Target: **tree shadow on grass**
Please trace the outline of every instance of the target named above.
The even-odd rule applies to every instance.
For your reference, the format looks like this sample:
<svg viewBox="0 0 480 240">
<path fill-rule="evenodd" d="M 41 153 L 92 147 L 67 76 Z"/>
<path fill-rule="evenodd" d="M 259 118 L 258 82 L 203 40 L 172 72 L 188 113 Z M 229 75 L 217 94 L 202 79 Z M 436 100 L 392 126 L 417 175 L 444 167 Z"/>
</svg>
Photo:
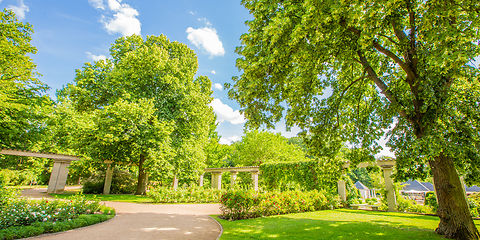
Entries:
<svg viewBox="0 0 480 240">
<path fill-rule="evenodd" d="M 376 220 L 360 222 L 343 220 L 335 221 L 323 220 L 304 218 L 292 218 L 288 216 L 277 216 L 273 217 L 261 218 L 226 223 L 222 222 L 224 226 L 224 233 L 221 239 L 343 239 L 352 240 L 375 239 L 394 239 L 396 240 L 407 239 L 411 240 L 416 239 L 445 239 L 438 235 L 431 229 L 416 227 L 409 224 L 406 225 L 398 222 L 391 222 L 387 220 Z"/>
</svg>

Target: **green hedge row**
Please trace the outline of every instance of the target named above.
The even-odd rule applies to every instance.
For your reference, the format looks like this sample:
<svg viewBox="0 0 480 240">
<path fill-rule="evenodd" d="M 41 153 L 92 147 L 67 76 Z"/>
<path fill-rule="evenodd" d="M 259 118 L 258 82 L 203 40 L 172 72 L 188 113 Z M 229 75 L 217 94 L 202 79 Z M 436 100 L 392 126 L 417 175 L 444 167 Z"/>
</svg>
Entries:
<svg viewBox="0 0 480 240">
<path fill-rule="evenodd" d="M 300 189 L 309 191 L 314 189 L 319 190 L 324 189 L 332 192 L 336 191 L 337 182 L 341 175 L 341 167 L 342 161 L 326 158 L 320 158 L 322 159 L 297 162 L 273 163 L 267 163 L 260 165 L 260 169 L 266 190 L 289 190 Z"/>
<path fill-rule="evenodd" d="M 81 215 L 76 218 L 69 221 L 55 222 L 37 222 L 31 225 L 27 226 L 15 226 L 0 230 L 0 239 L 6 240 L 24 238 L 40 235 L 46 233 L 51 233 L 65 231 L 72 229 L 86 226 L 95 224 L 101 222 L 105 221 L 114 217 L 115 215 L 113 210 L 108 210 L 102 214 L 89 214 Z"/>
<path fill-rule="evenodd" d="M 159 203 L 218 203 L 221 195 L 225 191 L 215 189 L 199 187 L 181 188 L 174 190 L 170 187 L 171 188 L 163 187 L 158 187 L 150 190 L 147 194 L 148 197 L 152 198 L 154 202 Z"/>
<path fill-rule="evenodd" d="M 305 192 L 299 191 L 287 191 L 281 192 L 277 191 L 260 193 L 255 191 L 233 190 L 223 194 L 220 200 L 222 213 L 221 218 L 232 220 L 260 217 L 261 216 L 266 216 L 313 211 L 338 208 L 340 206 L 340 202 L 338 196 L 327 193 L 323 191 L 314 190 Z"/>
</svg>

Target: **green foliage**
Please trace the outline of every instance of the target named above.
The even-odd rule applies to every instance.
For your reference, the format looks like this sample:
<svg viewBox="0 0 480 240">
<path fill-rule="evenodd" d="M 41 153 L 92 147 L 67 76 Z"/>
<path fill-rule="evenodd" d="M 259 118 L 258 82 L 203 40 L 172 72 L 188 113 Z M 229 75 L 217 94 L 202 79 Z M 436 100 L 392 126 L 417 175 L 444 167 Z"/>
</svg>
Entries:
<svg viewBox="0 0 480 240">
<path fill-rule="evenodd" d="M 75 84 L 69 85 L 60 92 L 59 99 L 67 104 L 70 100 L 75 111 L 87 115 L 96 112 L 99 129 L 91 136 L 94 141 L 101 143 L 85 150 L 93 159 L 104 160 L 112 160 L 121 164 L 132 161 L 138 165 L 139 180 L 145 181 L 148 173 L 153 181 L 161 178 L 168 178 L 175 174 L 182 179 L 195 180 L 205 166 L 205 156 L 204 149 L 215 120 L 212 108 L 208 105 L 211 101 L 211 81 L 205 76 L 195 77 L 198 65 L 195 53 L 184 44 L 170 41 L 164 36 L 148 36 L 144 39 L 140 36 L 134 35 L 117 39 L 110 49 L 111 58 L 104 60 L 86 64 L 76 71 Z M 157 169 L 168 169 L 171 174 L 155 171 Z M 81 133 L 88 136 L 89 132 L 82 129 Z"/>
<path fill-rule="evenodd" d="M 401 195 L 397 197 L 397 211 L 399 212 L 418 213 L 426 213 L 431 214 L 435 213 L 431 207 L 427 205 L 423 205 L 417 204 L 414 200 L 408 199 Z"/>
<path fill-rule="evenodd" d="M 46 233 L 51 233 L 65 231 L 72 229 L 86 226 L 94 224 L 105 221 L 114 217 L 115 213 L 114 209 L 102 206 L 101 212 L 104 214 L 83 214 L 69 221 L 49 222 L 36 222 L 31 225 L 27 226 L 14 226 L 3 229 L 0 230 L 0 239 L 4 239 L 6 240 L 24 238 L 30 237 Z"/>
<path fill-rule="evenodd" d="M 113 174 L 110 191 L 111 194 L 134 194 L 136 185 L 135 177 L 129 171 L 122 170 L 115 168 Z M 105 171 L 99 171 L 83 182 L 82 191 L 85 194 L 102 194 L 103 192 L 105 180 Z"/>
<path fill-rule="evenodd" d="M 438 203 L 434 192 L 427 192 L 426 194 L 425 201 L 425 205 L 430 207 L 434 213 L 436 213 L 438 208 Z"/>
<path fill-rule="evenodd" d="M 43 93 L 49 88 L 37 79 L 36 66 L 29 55 L 36 53 L 36 48 L 31 45 L 31 35 L 33 32 L 31 24 L 19 22 L 11 10 L 3 9 L 0 13 L 0 127 L 0 148 L 8 148 L 33 150 L 41 147 L 41 140 L 45 131 L 45 124 L 46 118 L 52 104 L 50 98 Z M 10 163 L 15 164 L 16 157 L 2 157 L 1 162 L 2 168 L 11 167 Z M 7 161 L 6 163 L 5 159 L 13 159 L 13 162 Z"/>
<path fill-rule="evenodd" d="M 36 173 L 32 171 L 27 169 L 23 170 L 15 170 L 4 169 L 0 170 L 0 185 L 6 186 L 10 186 L 25 185 L 32 184 L 37 182 L 38 177 Z"/>
<path fill-rule="evenodd" d="M 274 189 L 279 190 L 292 190 L 296 189 L 309 190 L 317 189 L 318 190 L 324 189 L 330 192 L 336 192 L 337 182 L 341 175 L 341 161 L 328 158 L 321 158 L 316 160 L 294 162 L 274 163 L 267 163 L 260 165 L 261 176 L 266 189 L 270 190 Z"/>
<path fill-rule="evenodd" d="M 157 187 L 147 192 L 147 196 L 153 199 L 154 202 L 159 203 L 215 203 L 219 202 L 219 198 L 224 191 L 215 189 L 199 187 L 179 188 L 175 190 L 171 188 L 163 187 Z"/>
<path fill-rule="evenodd" d="M 470 213 L 471 213 L 473 217 L 480 218 L 480 194 L 478 193 L 470 195 L 467 199 L 469 204 L 470 209 Z"/>
<path fill-rule="evenodd" d="M 277 134 L 266 131 L 253 130 L 245 133 L 245 135 L 240 142 L 238 142 L 233 145 L 234 149 L 231 157 L 236 166 L 258 166 L 264 163 L 290 162 L 297 161 L 306 161 L 305 154 L 299 146 L 291 144 L 289 144 L 287 139 L 278 133 Z"/>
<path fill-rule="evenodd" d="M 234 190 L 223 194 L 221 198 L 221 209 L 222 213 L 221 217 L 224 219 L 233 220 L 252 218 L 263 216 L 278 215 L 283 214 L 305 212 L 337 208 L 339 205 L 339 200 L 333 195 L 327 194 L 326 192 L 314 190 L 305 192 L 301 191 L 290 191 L 278 192 L 278 191 L 259 193 L 254 191 Z"/>
<path fill-rule="evenodd" d="M 10 199 L 5 205 L 1 206 L 0 221 L 0 229 L 3 229 L 14 226 L 26 226 L 31 225 L 36 222 L 47 222 L 68 221 L 73 219 L 82 214 L 93 214 L 99 210 L 100 205 L 98 200 L 93 200 L 87 201 L 83 195 L 75 195 L 69 201 L 51 200 L 45 200 L 37 201 L 18 198 Z"/>
</svg>

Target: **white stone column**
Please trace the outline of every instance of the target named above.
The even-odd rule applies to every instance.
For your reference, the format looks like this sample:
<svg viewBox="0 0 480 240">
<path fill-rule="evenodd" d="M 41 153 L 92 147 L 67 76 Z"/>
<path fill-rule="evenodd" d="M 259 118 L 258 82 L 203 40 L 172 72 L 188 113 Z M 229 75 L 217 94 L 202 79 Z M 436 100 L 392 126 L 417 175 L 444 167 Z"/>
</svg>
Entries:
<svg viewBox="0 0 480 240">
<path fill-rule="evenodd" d="M 222 172 L 212 172 L 212 177 L 211 182 L 212 188 L 220 190 L 222 187 Z"/>
<path fill-rule="evenodd" d="M 203 185 L 204 178 L 204 174 L 201 174 L 199 180 L 199 186 L 202 187 Z"/>
<path fill-rule="evenodd" d="M 176 190 L 178 189 L 178 180 L 177 175 L 174 175 L 173 180 L 173 189 Z"/>
<path fill-rule="evenodd" d="M 259 172 L 257 171 L 253 172 L 251 172 L 251 175 L 253 183 L 253 187 L 255 191 L 258 191 L 258 178 Z"/>
<path fill-rule="evenodd" d="M 231 180 L 230 184 L 232 188 L 235 186 L 236 181 L 238 172 L 231 172 Z"/>
<path fill-rule="evenodd" d="M 103 161 L 107 164 L 107 167 L 105 179 L 104 185 L 103 194 L 108 195 L 106 194 L 110 194 L 111 189 L 111 185 L 113 176 L 113 169 L 111 166 L 111 165 L 113 162 L 114 161 L 105 160 L 107 161 Z"/>
<path fill-rule="evenodd" d="M 344 180 L 340 179 L 341 180 L 338 180 L 337 184 L 338 190 L 338 194 L 339 194 L 341 202 L 342 201 L 346 201 L 347 199 L 346 185 Z"/>
<path fill-rule="evenodd" d="M 68 175 L 68 167 L 70 163 L 70 161 L 55 160 L 54 163 L 51 174 L 47 191 L 47 193 L 59 193 L 63 192 L 66 184 L 66 182 Z"/>
<path fill-rule="evenodd" d="M 384 174 L 385 185 L 386 189 L 388 210 L 389 212 L 393 212 L 396 211 L 396 199 L 393 181 L 391 177 L 393 166 L 381 166 Z"/>
</svg>

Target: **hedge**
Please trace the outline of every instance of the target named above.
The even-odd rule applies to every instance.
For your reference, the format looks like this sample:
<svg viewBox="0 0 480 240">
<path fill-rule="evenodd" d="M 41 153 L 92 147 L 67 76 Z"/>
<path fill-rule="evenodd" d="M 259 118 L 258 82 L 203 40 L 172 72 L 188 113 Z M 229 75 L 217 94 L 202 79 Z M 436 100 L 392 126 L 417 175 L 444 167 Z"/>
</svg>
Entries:
<svg viewBox="0 0 480 240">
<path fill-rule="evenodd" d="M 265 190 L 289 190 L 300 189 L 309 191 L 310 190 L 326 190 L 331 192 L 335 192 L 338 179 L 341 177 L 341 167 L 342 161 L 326 158 L 322 158 L 317 160 L 277 163 L 266 163 L 259 166 L 264 183 Z"/>
</svg>

